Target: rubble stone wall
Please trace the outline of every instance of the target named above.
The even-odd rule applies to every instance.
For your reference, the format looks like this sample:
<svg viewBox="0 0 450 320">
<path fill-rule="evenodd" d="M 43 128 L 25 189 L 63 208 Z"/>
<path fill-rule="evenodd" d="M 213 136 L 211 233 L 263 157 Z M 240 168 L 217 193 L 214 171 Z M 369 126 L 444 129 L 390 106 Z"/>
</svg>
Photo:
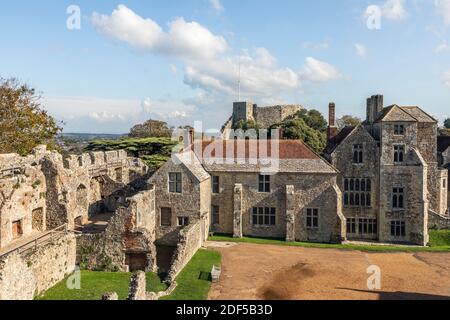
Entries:
<svg viewBox="0 0 450 320">
<path fill-rule="evenodd" d="M 188 226 L 182 229 L 179 234 L 179 239 L 177 247 L 174 254 L 171 266 L 167 279 L 169 282 L 173 282 L 179 274 L 195 254 L 203 245 L 204 241 L 202 234 L 202 221 L 197 221 L 196 223 L 192 223 Z"/>
<path fill-rule="evenodd" d="M 21 253 L 13 253 L 0 258 L 0 300 L 30 300 L 52 287 L 74 271 L 76 259 L 76 242 L 74 234 L 68 234 L 59 237 L 58 239 L 38 247 L 37 250 L 32 250 Z"/>
<path fill-rule="evenodd" d="M 105 231 L 97 234 L 83 234 L 78 236 L 77 243 L 77 249 L 81 262 L 82 267 L 91 270 L 114 271 L 122 271 L 127 272 L 134 268 L 141 268 L 146 271 L 156 271 L 156 249 L 154 245 L 156 237 L 155 218 L 155 192 L 153 187 L 149 190 L 143 191 L 126 200 L 126 205 L 117 209 L 112 219 L 109 223 Z M 137 263 L 133 261 L 135 255 L 140 255 L 144 261 L 142 266 L 133 266 Z"/>
</svg>

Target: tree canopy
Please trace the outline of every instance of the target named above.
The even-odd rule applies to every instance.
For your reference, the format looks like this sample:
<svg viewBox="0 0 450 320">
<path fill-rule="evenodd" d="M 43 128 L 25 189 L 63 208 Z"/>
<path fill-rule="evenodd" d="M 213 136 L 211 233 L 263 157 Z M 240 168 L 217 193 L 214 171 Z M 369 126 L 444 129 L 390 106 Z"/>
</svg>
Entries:
<svg viewBox="0 0 450 320">
<path fill-rule="evenodd" d="M 306 124 L 311 128 L 315 130 L 317 130 L 321 132 L 326 132 L 327 128 L 327 121 L 319 111 L 313 109 L 309 110 L 303 109 L 298 112 L 292 117 L 290 118 L 297 119 L 303 119 Z"/>
<path fill-rule="evenodd" d="M 162 121 L 152 120 L 151 119 L 142 124 L 135 125 L 131 130 L 128 137 L 137 138 L 148 138 L 153 137 L 157 138 L 164 137 L 168 138 L 172 136 L 172 131 L 169 127 L 167 123 Z"/>
<path fill-rule="evenodd" d="M 304 119 L 300 118 L 294 118 L 292 119 L 288 119 L 281 123 L 272 127 L 273 128 L 283 128 L 284 137 L 287 139 L 297 140 L 301 140 L 316 152 L 321 153 L 325 148 L 327 143 L 326 138 L 326 134 L 318 130 L 313 129 L 306 123 Z"/>
<path fill-rule="evenodd" d="M 447 118 L 444 122 L 444 126 L 446 129 L 450 129 L 450 118 Z"/>
<path fill-rule="evenodd" d="M 347 126 L 356 126 L 362 123 L 362 121 L 360 118 L 349 115 L 344 115 L 343 117 L 337 120 L 337 124 L 339 129 L 342 129 Z"/>
<path fill-rule="evenodd" d="M 52 117 L 42 108 L 41 101 L 41 96 L 37 95 L 34 89 L 25 84 L 20 83 L 17 79 L 6 79 L 0 78 L 0 153 L 17 153 L 23 155 L 27 155 L 38 145 L 45 144 L 51 149 L 56 146 L 55 138 L 62 129 Z"/>
</svg>

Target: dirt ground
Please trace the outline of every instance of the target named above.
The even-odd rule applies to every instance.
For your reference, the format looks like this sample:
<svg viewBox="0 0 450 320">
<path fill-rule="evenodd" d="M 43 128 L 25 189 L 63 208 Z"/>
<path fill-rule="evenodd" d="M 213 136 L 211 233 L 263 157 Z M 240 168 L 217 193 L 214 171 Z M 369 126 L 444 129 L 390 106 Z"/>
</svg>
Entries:
<svg viewBox="0 0 450 320">
<path fill-rule="evenodd" d="M 356 251 L 245 244 L 229 245 L 214 243 L 209 245 L 222 253 L 222 275 L 219 283 L 213 284 L 209 296 L 211 300 L 336 300 L 380 300 L 403 299 L 413 300 L 420 299 L 450 299 L 450 253 L 368 253 Z M 370 276 L 367 272 L 368 266 L 377 265 L 381 271 L 381 289 L 373 291 L 368 289 L 367 281 Z"/>
</svg>

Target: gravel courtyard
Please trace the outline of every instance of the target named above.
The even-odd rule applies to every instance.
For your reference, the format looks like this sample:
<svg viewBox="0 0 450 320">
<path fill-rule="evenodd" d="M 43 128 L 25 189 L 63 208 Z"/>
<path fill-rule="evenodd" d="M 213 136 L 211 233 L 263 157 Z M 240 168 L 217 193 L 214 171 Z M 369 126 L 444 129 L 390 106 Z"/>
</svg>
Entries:
<svg viewBox="0 0 450 320">
<path fill-rule="evenodd" d="M 220 282 L 212 286 L 208 299 L 253 300 L 275 300 L 279 299 L 294 300 L 327 299 L 332 300 L 348 299 L 367 300 L 414 299 L 450 299 L 450 253 L 368 253 L 357 251 L 322 249 L 266 245 L 210 243 L 210 247 L 214 248 L 222 253 L 222 276 Z M 381 291 L 372 291 L 367 288 L 367 267 L 375 265 L 381 268 Z"/>
</svg>

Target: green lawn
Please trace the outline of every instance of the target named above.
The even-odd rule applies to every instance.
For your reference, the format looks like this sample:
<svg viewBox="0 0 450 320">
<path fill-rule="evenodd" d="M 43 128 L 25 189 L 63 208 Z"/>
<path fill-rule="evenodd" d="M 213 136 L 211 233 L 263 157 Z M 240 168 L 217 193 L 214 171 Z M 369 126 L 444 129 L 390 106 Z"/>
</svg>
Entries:
<svg viewBox="0 0 450 320">
<path fill-rule="evenodd" d="M 221 259 L 221 255 L 219 252 L 208 250 L 199 250 L 196 254 L 179 275 L 175 281 L 179 284 L 172 295 L 161 299 L 162 300 L 206 300 L 211 286 L 210 273 L 213 265 L 220 265 Z"/>
<path fill-rule="evenodd" d="M 444 230 L 438 231 L 434 230 L 430 230 L 430 247 L 416 247 L 394 246 L 364 245 L 359 245 L 347 244 L 343 245 L 339 244 L 327 244 L 303 242 L 295 242 L 291 243 L 280 239 L 271 239 L 247 237 L 240 239 L 236 239 L 228 235 L 215 235 L 209 238 L 210 241 L 218 241 L 242 243 L 265 244 L 288 246 L 294 246 L 310 248 L 337 249 L 358 250 L 372 252 L 450 252 L 450 230 Z"/>
<path fill-rule="evenodd" d="M 104 272 L 81 271 L 81 290 L 69 290 L 66 285 L 67 279 L 64 280 L 59 283 L 39 297 L 35 298 L 38 300 L 100 300 L 103 294 L 107 292 L 117 292 L 120 300 L 125 300 L 128 295 L 128 289 L 132 273 L 124 273 L 118 272 L 114 273 Z M 167 288 L 166 284 L 162 283 L 158 276 L 153 273 L 146 273 L 147 283 L 147 291 L 162 291 Z"/>
</svg>

